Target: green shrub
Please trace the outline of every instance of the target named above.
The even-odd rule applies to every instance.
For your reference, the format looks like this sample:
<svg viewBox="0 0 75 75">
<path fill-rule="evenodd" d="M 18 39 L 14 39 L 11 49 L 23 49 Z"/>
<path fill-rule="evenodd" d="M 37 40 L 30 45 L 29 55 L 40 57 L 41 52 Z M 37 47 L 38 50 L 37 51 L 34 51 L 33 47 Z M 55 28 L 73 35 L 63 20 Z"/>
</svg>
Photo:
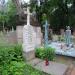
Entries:
<svg viewBox="0 0 75 75">
<path fill-rule="evenodd" d="M 10 47 L 4 46 L 5 47 L 1 46 L 0 47 L 0 75 L 49 75 L 47 74 L 46 74 L 33 68 L 29 65 L 26 64 L 23 59 L 22 54 L 22 46 L 20 45 L 15 45 Z"/>
<path fill-rule="evenodd" d="M 0 46 L 0 75 L 24 75 L 21 73 L 24 73 L 19 70 L 23 70 L 22 71 L 24 70 L 23 66 L 24 68 L 24 63 L 22 55 L 22 46 L 20 45 L 16 45 L 12 46 L 9 47 L 5 46 L 4 47 L 2 46 Z M 22 67 L 21 68 L 21 66 L 22 66 Z M 20 74 L 17 74 L 18 73 Z"/>
<path fill-rule="evenodd" d="M 0 71 L 1 70 L 0 74 L 1 73 L 0 75 L 24 75 L 24 72 L 25 64 L 22 60 L 21 62 L 19 61 L 20 62 L 15 61 L 11 61 L 10 64 L 5 64 L 1 67 Z"/>
<path fill-rule="evenodd" d="M 41 48 L 36 48 L 36 49 L 35 53 L 36 57 L 43 59 L 53 60 L 55 56 L 55 49 L 54 49 L 50 47 L 43 48 L 45 47 Z"/>
<path fill-rule="evenodd" d="M 0 47 L 0 62 L 1 60 L 0 64 L 2 64 L 6 62 L 6 63 L 10 63 L 10 61 L 19 61 L 23 59 L 22 56 L 22 50 L 21 52 L 22 48 L 20 45 L 14 45 L 16 46 L 8 47 Z"/>
<path fill-rule="evenodd" d="M 43 59 L 45 56 L 44 52 L 44 48 L 36 48 L 36 49 L 35 53 L 36 57 Z"/>
</svg>

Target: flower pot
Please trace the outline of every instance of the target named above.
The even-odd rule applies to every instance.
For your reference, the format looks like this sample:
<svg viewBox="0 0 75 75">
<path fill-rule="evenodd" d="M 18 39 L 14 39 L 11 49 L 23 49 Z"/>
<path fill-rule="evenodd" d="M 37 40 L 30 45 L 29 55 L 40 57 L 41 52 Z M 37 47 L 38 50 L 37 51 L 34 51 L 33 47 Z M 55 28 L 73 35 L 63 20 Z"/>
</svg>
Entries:
<svg viewBox="0 0 75 75">
<path fill-rule="evenodd" d="M 47 58 L 45 61 L 45 65 L 48 66 L 49 64 L 49 62 Z"/>
</svg>

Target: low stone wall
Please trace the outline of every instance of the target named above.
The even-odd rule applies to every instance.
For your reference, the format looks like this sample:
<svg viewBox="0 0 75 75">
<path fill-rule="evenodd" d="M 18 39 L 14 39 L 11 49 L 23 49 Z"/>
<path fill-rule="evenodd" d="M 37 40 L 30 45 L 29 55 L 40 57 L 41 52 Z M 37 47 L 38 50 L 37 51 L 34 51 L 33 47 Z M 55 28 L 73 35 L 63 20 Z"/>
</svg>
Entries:
<svg viewBox="0 0 75 75">
<path fill-rule="evenodd" d="M 10 43 L 19 43 L 19 44 L 22 44 L 23 43 L 23 28 L 24 26 L 18 26 L 16 27 L 16 31 L 13 30 L 13 31 L 9 31 L 4 33 L 3 32 L 1 32 L 1 35 L 4 35 L 4 37 L 6 40 L 10 44 Z M 41 46 L 42 43 L 42 39 L 43 39 L 43 34 L 41 33 L 41 28 L 40 27 L 33 26 L 33 29 L 36 35 L 36 39 L 35 40 L 37 41 L 35 43 L 36 46 Z M 30 31 L 31 34 L 31 31 Z M 33 40 L 34 40 L 34 39 Z"/>
<path fill-rule="evenodd" d="M 18 26 L 16 27 L 16 31 L 17 41 L 19 43 L 23 43 L 23 26 Z"/>
<path fill-rule="evenodd" d="M 16 31 L 11 31 L 6 34 L 6 38 L 8 42 L 8 43 L 12 43 L 13 44 L 17 43 L 17 38 Z"/>
</svg>

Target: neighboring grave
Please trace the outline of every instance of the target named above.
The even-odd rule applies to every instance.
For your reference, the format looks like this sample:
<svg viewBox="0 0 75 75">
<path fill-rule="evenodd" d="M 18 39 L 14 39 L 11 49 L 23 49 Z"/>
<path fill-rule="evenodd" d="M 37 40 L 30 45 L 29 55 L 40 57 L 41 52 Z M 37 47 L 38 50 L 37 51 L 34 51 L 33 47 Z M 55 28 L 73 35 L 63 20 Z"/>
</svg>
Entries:
<svg viewBox="0 0 75 75">
<path fill-rule="evenodd" d="M 72 40 L 75 45 L 75 31 L 73 31 L 73 33 Z"/>
<path fill-rule="evenodd" d="M 6 38 L 8 42 L 12 44 L 16 44 L 17 42 L 17 40 L 16 31 L 11 32 L 13 31 L 11 31 L 7 33 Z"/>
<path fill-rule="evenodd" d="M 71 33 L 70 26 L 67 26 L 67 28 L 65 34 L 65 40 L 67 46 L 68 44 L 68 47 L 71 43 Z"/>
<path fill-rule="evenodd" d="M 60 29 L 60 35 L 63 36 L 65 35 L 65 33 L 64 29 Z"/>
<path fill-rule="evenodd" d="M 40 47 L 42 43 L 42 37 L 41 28 L 39 27 L 33 27 L 35 35 L 36 35 L 35 46 L 36 47 Z"/>
<path fill-rule="evenodd" d="M 59 41 L 64 41 L 65 34 L 65 30 L 64 29 L 60 29 L 60 32 Z"/>
<path fill-rule="evenodd" d="M 73 31 L 73 36 L 75 36 L 75 31 Z"/>
<path fill-rule="evenodd" d="M 49 29 L 49 33 L 48 37 L 49 35 L 49 40 L 52 40 L 53 39 L 52 35 L 53 37 L 53 30 L 51 29 Z"/>
</svg>

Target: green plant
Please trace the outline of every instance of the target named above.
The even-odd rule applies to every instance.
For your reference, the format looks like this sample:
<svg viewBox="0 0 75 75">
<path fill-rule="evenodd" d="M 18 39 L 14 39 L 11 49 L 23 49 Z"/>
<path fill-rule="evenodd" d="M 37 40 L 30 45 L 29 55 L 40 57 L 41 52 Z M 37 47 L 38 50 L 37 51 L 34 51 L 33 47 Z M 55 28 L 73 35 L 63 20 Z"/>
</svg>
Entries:
<svg viewBox="0 0 75 75">
<path fill-rule="evenodd" d="M 4 46 L 0 46 L 0 75 L 25 75 L 23 73 L 25 64 L 23 60 L 22 53 L 21 49 L 22 51 L 22 46 L 20 45 L 12 45 L 14 46 L 9 46 L 11 47 L 7 46 L 2 47 Z"/>
<path fill-rule="evenodd" d="M 46 47 L 45 50 L 45 55 L 46 59 L 51 60 L 53 60 L 55 56 L 55 49 L 54 49 L 50 47 Z"/>
<path fill-rule="evenodd" d="M 43 48 L 39 47 L 41 48 L 36 48 L 36 52 L 35 53 L 36 57 L 43 59 L 45 56 L 44 52 L 44 48 Z"/>
<path fill-rule="evenodd" d="M 44 48 L 36 48 L 36 49 L 35 53 L 36 57 L 43 59 L 53 60 L 55 56 L 55 49 L 54 49 L 50 47 L 44 47 L 46 48 L 42 47 Z"/>
<path fill-rule="evenodd" d="M 32 67 L 32 66 L 26 64 L 23 59 L 22 54 L 22 46 L 20 45 L 14 45 L 12 46 L 3 46 L 5 47 L 1 46 L 0 47 L 0 75 L 49 75 L 47 74 L 46 74 L 33 68 Z"/>
<path fill-rule="evenodd" d="M 10 64 L 4 64 L 1 68 L 1 73 L 0 71 L 1 75 L 24 75 L 24 73 L 25 63 L 22 61 L 16 62 L 18 61 L 11 61 Z"/>
</svg>

